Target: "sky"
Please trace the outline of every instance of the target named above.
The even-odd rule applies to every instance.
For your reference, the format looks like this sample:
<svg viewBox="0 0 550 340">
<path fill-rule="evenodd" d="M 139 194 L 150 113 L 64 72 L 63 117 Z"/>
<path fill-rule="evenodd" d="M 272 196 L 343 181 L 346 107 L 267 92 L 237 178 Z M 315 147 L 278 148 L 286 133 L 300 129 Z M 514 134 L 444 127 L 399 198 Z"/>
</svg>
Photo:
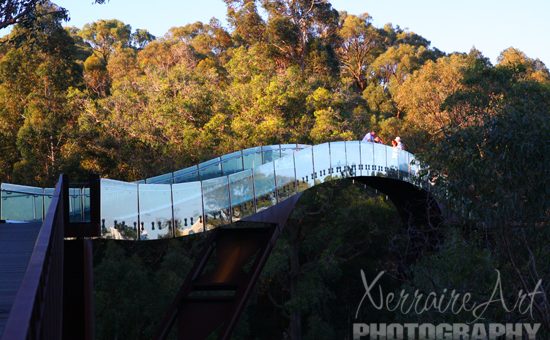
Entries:
<svg viewBox="0 0 550 340">
<path fill-rule="evenodd" d="M 335 9 L 353 14 L 369 13 L 373 18 L 373 24 L 378 27 L 391 23 L 421 35 L 430 41 L 433 46 L 445 52 L 467 52 L 473 47 L 479 50 L 494 63 L 501 51 L 509 47 L 518 48 L 532 58 L 539 58 L 550 68 L 550 61 L 550 0 L 374 0 L 331 0 L 332 5 Z M 131 25 L 133 29 L 144 28 L 156 36 L 163 36 L 170 27 L 183 25 L 197 21 L 207 22 L 210 18 L 215 17 L 225 23 L 226 11 L 224 2 L 220 0 L 200 0 L 196 2 L 188 0 L 111 0 L 103 5 L 92 4 L 93 0 L 53 0 L 59 5 L 69 10 L 71 19 L 67 25 L 81 27 L 85 24 L 100 19 L 117 19 Z"/>
</svg>

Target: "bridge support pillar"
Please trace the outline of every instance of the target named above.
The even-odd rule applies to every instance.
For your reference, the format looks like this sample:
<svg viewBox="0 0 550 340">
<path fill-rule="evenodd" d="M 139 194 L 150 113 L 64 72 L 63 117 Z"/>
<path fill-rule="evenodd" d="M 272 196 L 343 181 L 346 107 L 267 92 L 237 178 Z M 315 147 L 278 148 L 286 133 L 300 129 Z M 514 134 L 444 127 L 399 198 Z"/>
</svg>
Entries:
<svg viewBox="0 0 550 340">
<path fill-rule="evenodd" d="M 93 292 L 93 261 L 92 240 L 88 239 L 77 239 L 75 240 L 65 240 L 64 245 L 65 249 L 63 287 L 64 287 L 63 300 L 63 339 L 73 339 L 94 340 L 94 315 Z"/>
</svg>

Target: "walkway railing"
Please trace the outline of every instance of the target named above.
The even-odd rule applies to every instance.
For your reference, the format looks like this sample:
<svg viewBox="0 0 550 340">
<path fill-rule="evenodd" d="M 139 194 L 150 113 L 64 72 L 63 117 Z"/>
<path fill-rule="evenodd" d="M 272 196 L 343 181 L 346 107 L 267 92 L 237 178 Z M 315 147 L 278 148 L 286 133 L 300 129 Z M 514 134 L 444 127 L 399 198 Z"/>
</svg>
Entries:
<svg viewBox="0 0 550 340">
<path fill-rule="evenodd" d="M 12 307 L 2 338 L 8 340 L 39 339 L 62 339 L 63 323 L 63 281 L 64 233 L 65 217 L 63 211 L 64 204 L 63 195 L 64 177 L 62 174 L 53 193 L 50 205 L 43 224 L 38 236 L 26 271 Z"/>
<path fill-rule="evenodd" d="M 363 176 L 393 177 L 419 185 L 425 185 L 418 178 L 420 168 L 413 155 L 408 152 L 380 144 L 346 141 L 309 146 L 298 144 L 275 145 L 248 149 L 213 159 L 193 167 L 135 182 L 129 182 L 101 179 L 101 236 L 105 238 L 136 240 L 147 240 L 183 236 L 211 229 L 217 226 L 233 222 L 256 213 L 314 185 L 336 178 Z M 33 208 L 37 193 L 19 194 L 21 189 L 8 184 L 2 184 L 0 209 L 4 219 L 10 219 L 7 213 L 14 206 L 20 207 L 27 205 L 27 213 L 40 208 Z M 89 190 L 85 188 L 73 189 L 70 194 L 71 219 L 86 215 L 89 208 Z M 48 197 L 44 196 L 44 206 Z M 49 190 L 35 188 L 31 190 Z"/>
<path fill-rule="evenodd" d="M 299 144 L 282 144 L 250 148 L 212 159 L 202 163 L 173 172 L 145 179 L 134 183 L 147 184 L 154 184 L 183 183 L 203 180 L 231 174 L 252 168 L 254 165 L 263 164 L 291 154 L 295 151 L 310 146 Z M 42 221 L 50 204 L 54 189 L 34 187 L 7 183 L 0 183 L 0 219 L 20 221 Z M 85 222 L 90 220 L 90 188 L 86 187 L 69 188 L 69 209 L 71 222 Z"/>
</svg>

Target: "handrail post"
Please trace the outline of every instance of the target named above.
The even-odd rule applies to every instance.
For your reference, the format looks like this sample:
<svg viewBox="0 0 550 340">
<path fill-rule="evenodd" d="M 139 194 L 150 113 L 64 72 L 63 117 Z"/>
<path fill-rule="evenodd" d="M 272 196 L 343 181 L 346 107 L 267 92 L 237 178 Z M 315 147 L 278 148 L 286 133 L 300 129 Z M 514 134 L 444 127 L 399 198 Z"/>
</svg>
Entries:
<svg viewBox="0 0 550 340">
<path fill-rule="evenodd" d="M 90 222 L 92 226 L 95 236 L 100 237 L 101 235 L 101 202 L 100 191 L 101 181 L 99 175 L 94 174 L 89 176 L 90 194 Z"/>
<path fill-rule="evenodd" d="M 67 175 L 65 174 L 61 174 L 62 187 L 61 190 L 61 195 L 62 203 L 61 201 L 62 213 L 62 222 L 64 233 L 66 233 L 70 219 L 69 188 L 69 179 Z"/>
</svg>

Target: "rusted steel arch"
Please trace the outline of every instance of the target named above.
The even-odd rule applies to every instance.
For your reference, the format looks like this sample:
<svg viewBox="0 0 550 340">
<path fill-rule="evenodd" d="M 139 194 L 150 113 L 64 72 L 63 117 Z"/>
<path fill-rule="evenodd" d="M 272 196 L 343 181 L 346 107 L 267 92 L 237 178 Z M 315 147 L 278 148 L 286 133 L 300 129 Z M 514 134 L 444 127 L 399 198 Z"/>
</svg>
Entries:
<svg viewBox="0 0 550 340">
<path fill-rule="evenodd" d="M 206 246 L 166 314 L 155 339 L 165 339 L 173 324 L 177 324 L 178 339 L 205 339 L 215 333 L 219 339 L 229 339 L 263 267 L 302 195 L 302 191 L 279 203 L 245 218 L 231 226 L 218 228 L 209 236 Z M 429 192 L 410 183 L 399 179 L 373 176 L 339 178 L 334 180 L 354 180 L 375 189 L 388 196 L 395 206 L 402 220 L 404 225 L 430 229 L 427 233 L 436 236 L 430 231 L 437 230 L 442 221 L 441 211 L 436 201 Z M 213 257 L 215 264 L 207 268 Z"/>
</svg>

